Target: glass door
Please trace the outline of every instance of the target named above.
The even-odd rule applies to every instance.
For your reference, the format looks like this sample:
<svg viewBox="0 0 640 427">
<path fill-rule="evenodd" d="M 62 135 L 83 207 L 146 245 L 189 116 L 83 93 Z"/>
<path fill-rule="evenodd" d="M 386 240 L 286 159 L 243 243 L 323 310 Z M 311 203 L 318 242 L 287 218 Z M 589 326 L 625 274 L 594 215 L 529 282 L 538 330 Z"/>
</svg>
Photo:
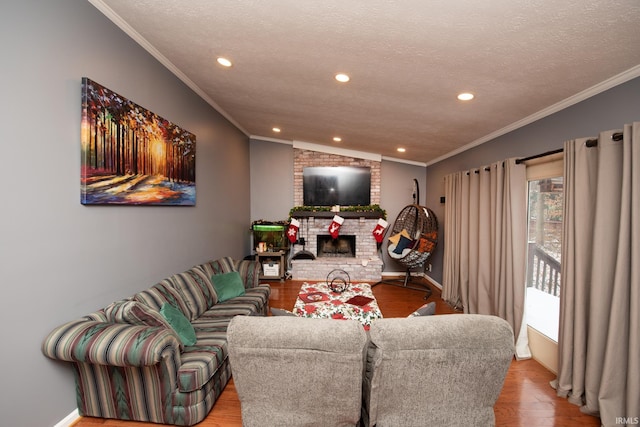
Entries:
<svg viewBox="0 0 640 427">
<path fill-rule="evenodd" d="M 528 183 L 528 222 L 529 226 L 528 237 L 528 248 L 526 310 L 527 322 L 529 326 L 556 342 L 558 338 L 559 310 L 559 302 L 561 282 L 560 268 L 561 260 L 563 212 L 563 176 L 557 176 L 538 179 L 530 179 Z"/>
</svg>

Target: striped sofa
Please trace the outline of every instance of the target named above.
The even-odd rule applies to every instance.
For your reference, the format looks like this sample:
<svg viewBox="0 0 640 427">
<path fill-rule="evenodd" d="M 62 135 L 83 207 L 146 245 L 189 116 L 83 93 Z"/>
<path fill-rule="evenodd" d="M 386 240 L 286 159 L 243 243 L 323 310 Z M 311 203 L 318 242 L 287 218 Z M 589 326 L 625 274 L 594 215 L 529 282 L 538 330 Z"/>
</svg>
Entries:
<svg viewBox="0 0 640 427">
<path fill-rule="evenodd" d="M 235 315 L 267 315 L 270 290 L 269 284 L 259 284 L 260 264 L 251 260 L 236 261 L 228 257 L 196 266 L 182 273 L 176 274 L 129 298 L 115 302 L 100 310 L 57 327 L 44 340 L 42 350 L 47 357 L 72 363 L 76 384 L 76 395 L 79 414 L 89 416 L 189 426 L 198 423 L 206 417 L 231 376 L 227 346 L 227 326 Z M 195 328 L 197 342 L 192 346 L 185 347 L 159 311 L 164 303 L 169 303 L 180 310 Z M 211 281 L 211 275 L 238 270 L 244 282 L 246 294 L 220 303 Z"/>
</svg>

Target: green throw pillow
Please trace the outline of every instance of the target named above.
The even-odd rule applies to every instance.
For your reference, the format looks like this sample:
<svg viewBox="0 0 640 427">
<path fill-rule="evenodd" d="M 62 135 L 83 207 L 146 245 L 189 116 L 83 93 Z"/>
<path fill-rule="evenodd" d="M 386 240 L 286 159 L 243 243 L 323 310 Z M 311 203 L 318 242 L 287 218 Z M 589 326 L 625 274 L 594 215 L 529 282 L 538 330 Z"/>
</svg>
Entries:
<svg viewBox="0 0 640 427">
<path fill-rule="evenodd" d="M 239 273 L 235 271 L 227 273 L 212 275 L 212 281 L 218 298 L 218 302 L 223 302 L 232 298 L 246 294 L 245 293 L 245 288 Z"/>
<path fill-rule="evenodd" d="M 179 309 L 168 303 L 164 303 L 160 310 L 161 315 L 166 319 L 170 326 L 174 329 L 181 341 L 186 346 L 193 346 L 196 342 L 196 336 L 194 328 L 189 321 Z"/>
</svg>

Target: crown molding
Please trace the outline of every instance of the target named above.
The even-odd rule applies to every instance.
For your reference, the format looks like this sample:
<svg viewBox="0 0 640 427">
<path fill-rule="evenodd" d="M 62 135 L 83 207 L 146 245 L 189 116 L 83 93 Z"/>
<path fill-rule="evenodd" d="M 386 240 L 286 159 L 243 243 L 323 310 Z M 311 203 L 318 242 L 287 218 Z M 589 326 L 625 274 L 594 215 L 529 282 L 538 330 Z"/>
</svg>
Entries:
<svg viewBox="0 0 640 427">
<path fill-rule="evenodd" d="M 293 141 L 269 137 L 266 137 L 258 135 L 251 135 L 248 137 L 252 140 L 257 140 L 261 141 L 278 143 L 288 145 L 293 145 Z"/>
<path fill-rule="evenodd" d="M 293 148 L 308 150 L 339 155 L 380 162 L 382 160 L 382 156 L 378 154 L 346 149 L 301 141 L 293 140 Z"/>
<path fill-rule="evenodd" d="M 640 77 L 640 64 L 636 66 L 595 85 L 574 95 L 507 126 L 437 158 L 426 163 L 429 166 L 461 153 L 503 135 L 558 112 L 612 88 L 635 78 Z"/>
<path fill-rule="evenodd" d="M 179 79 L 227 120 L 231 123 L 247 136 L 250 134 L 229 114 L 223 109 L 194 82 L 181 71 L 170 61 L 163 55 L 147 40 L 139 33 L 135 30 L 112 9 L 101 0 L 87 0 L 124 32 L 128 35 Z"/>
<path fill-rule="evenodd" d="M 407 164 L 422 167 L 426 167 L 427 165 L 426 163 L 404 159 L 397 158 L 385 156 L 381 156 L 383 160 L 388 161 L 399 163 Z"/>
</svg>

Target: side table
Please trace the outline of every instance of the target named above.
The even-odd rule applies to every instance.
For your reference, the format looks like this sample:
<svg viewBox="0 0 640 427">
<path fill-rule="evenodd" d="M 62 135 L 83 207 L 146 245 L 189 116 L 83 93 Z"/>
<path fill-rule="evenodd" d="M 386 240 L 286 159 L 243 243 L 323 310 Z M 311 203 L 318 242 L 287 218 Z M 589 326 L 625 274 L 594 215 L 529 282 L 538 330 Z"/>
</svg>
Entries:
<svg viewBox="0 0 640 427">
<path fill-rule="evenodd" d="M 286 269 L 285 260 L 287 251 L 283 250 L 278 251 L 268 252 L 262 252 L 256 253 L 255 258 L 261 265 L 260 279 L 284 279 Z"/>
</svg>

